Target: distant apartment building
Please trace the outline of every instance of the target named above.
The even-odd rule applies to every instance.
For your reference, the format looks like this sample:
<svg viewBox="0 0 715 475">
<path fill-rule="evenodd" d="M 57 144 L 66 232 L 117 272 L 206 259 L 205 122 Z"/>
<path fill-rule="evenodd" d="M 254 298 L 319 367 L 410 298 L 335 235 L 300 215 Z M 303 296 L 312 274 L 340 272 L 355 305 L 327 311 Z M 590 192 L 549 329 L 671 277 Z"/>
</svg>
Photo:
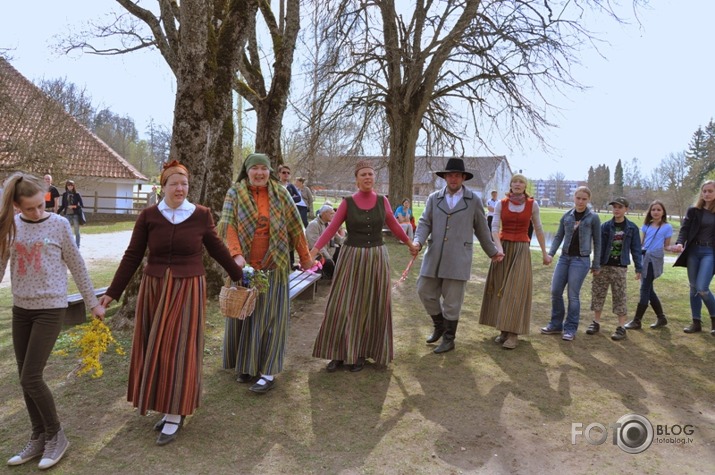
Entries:
<svg viewBox="0 0 715 475">
<path fill-rule="evenodd" d="M 575 191 L 579 186 L 586 185 L 585 181 L 563 180 L 558 181 L 550 179 L 551 180 L 534 180 L 532 183 L 534 196 L 538 201 L 541 206 L 569 206 L 573 201 L 573 196 Z"/>
</svg>

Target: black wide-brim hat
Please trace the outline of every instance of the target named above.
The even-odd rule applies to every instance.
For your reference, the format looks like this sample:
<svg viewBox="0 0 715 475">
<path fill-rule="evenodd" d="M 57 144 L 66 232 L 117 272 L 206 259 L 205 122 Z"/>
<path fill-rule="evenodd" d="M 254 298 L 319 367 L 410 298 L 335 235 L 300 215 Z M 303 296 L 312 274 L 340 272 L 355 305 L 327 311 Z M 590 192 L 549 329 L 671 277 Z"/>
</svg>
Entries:
<svg viewBox="0 0 715 475">
<path fill-rule="evenodd" d="M 443 178 L 446 173 L 459 172 L 465 174 L 466 176 L 465 180 L 469 180 L 472 179 L 474 175 L 470 172 L 465 170 L 464 161 L 460 158 L 450 158 L 446 165 L 445 170 L 435 172 L 438 177 Z"/>
</svg>

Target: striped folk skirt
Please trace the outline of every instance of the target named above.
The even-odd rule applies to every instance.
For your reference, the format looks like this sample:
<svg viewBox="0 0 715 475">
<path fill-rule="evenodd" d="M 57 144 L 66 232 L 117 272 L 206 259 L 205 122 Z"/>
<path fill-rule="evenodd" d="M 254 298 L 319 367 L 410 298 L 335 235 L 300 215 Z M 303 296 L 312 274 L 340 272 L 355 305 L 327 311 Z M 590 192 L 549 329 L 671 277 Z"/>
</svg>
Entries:
<svg viewBox="0 0 715 475">
<path fill-rule="evenodd" d="M 226 317 L 223 354 L 223 369 L 236 368 L 236 373 L 256 376 L 260 374 L 273 375 L 280 373 L 284 365 L 290 310 L 288 279 L 287 272 L 271 271 L 268 276 L 269 280 L 269 289 L 264 293 L 259 295 L 256 302 L 254 313 L 243 321 Z"/>
<path fill-rule="evenodd" d="M 388 364 L 393 358 L 393 347 L 391 305 L 391 285 L 388 252 L 386 246 L 361 248 L 344 245 L 341 249 L 326 307 L 325 315 L 314 345 L 313 357 L 331 360 L 341 360 L 348 364 L 354 364 L 359 357 L 370 358 L 379 364 Z"/>
<path fill-rule="evenodd" d="M 494 327 L 501 331 L 519 334 L 529 334 L 532 297 L 532 280 L 531 254 L 528 242 L 522 242 L 502 241 L 505 256 L 501 263 L 491 263 L 486 281 L 479 323 Z"/>
<path fill-rule="evenodd" d="M 191 415 L 198 406 L 201 394 L 206 292 L 205 275 L 186 278 L 173 278 L 169 268 L 163 277 L 143 276 L 139 289 L 131 354 L 128 387 L 128 399 L 144 416 L 149 410 L 167 414 Z"/>
</svg>

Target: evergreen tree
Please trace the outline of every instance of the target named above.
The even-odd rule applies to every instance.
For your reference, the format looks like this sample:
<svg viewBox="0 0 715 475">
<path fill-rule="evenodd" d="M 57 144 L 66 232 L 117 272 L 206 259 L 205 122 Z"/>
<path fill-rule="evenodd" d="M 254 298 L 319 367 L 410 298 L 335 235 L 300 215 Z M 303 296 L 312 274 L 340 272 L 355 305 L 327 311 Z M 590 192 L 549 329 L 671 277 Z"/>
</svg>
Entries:
<svg viewBox="0 0 715 475">
<path fill-rule="evenodd" d="M 688 187 L 694 189 L 698 187 L 704 180 L 715 164 L 713 152 L 713 143 L 715 140 L 715 125 L 711 119 L 705 130 L 700 126 L 694 133 L 691 139 L 685 154 L 685 162 L 688 168 L 688 172 L 685 182 Z"/>
<path fill-rule="evenodd" d="M 620 196 L 624 196 L 624 177 L 623 168 L 620 158 L 616 165 L 614 173 L 614 186 L 613 190 L 614 196 L 618 197 Z"/>
</svg>

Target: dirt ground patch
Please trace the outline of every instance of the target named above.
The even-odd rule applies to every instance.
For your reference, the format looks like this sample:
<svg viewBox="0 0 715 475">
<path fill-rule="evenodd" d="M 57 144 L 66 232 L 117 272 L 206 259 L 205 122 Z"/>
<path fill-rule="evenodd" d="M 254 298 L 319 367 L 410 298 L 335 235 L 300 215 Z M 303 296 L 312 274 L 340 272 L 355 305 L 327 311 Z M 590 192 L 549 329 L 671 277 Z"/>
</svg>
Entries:
<svg viewBox="0 0 715 475">
<path fill-rule="evenodd" d="M 329 287 L 322 282 L 314 302 L 297 301 L 293 308 L 286 366 L 274 390 L 263 396 L 250 393 L 231 372 L 220 369 L 223 322 L 213 301 L 207 328 L 204 367 L 204 391 L 201 406 L 183 429 L 176 443 L 157 448 L 152 428 L 157 416 L 139 417 L 125 401 L 127 358 L 109 354 L 105 361 L 105 376 L 98 380 L 66 378 L 74 363 L 67 358 L 53 357 L 46 372 L 72 445 L 65 459 L 53 471 L 57 473 L 289 473 L 311 474 L 604 473 L 711 473 L 715 462 L 715 410 L 712 396 L 715 391 L 715 339 L 707 333 L 686 336 L 681 329 L 688 321 L 674 312 L 669 326 L 662 330 L 629 331 L 626 342 L 612 342 L 609 337 L 615 317 L 604 314 L 603 333 L 589 337 L 580 330 L 574 343 L 537 333 L 550 314 L 549 281 L 554 268 L 534 267 L 535 291 L 531 331 L 514 351 L 506 351 L 492 341 L 497 331 L 477 324 L 487 261 L 477 253 L 454 352 L 436 356 L 424 341 L 431 327 L 414 289 L 419 261 L 407 281 L 393 291 L 395 359 L 387 368 L 369 364 L 361 373 L 325 373 L 325 362 L 311 357 L 313 343 L 321 321 Z M 589 445 L 580 434 L 572 444 L 572 423 L 612 425 L 627 413 L 646 416 L 656 429 L 692 426 L 693 434 L 673 441 L 655 441 L 642 454 L 628 454 L 612 443 L 612 429 L 603 445 Z M 0 445 L 7 458 L 26 442 L 27 420 L 19 389 L 9 336 L 8 310 L 3 308 L 0 319 Z M 390 243 L 393 278 L 396 282 L 407 261 L 406 248 Z M 586 323 L 590 298 L 588 280 L 582 298 Z M 12 473 L 36 472 L 33 463 L 13 469 Z M 118 335 L 128 349 L 131 334 Z M 676 302 L 665 301 L 666 308 L 676 308 Z M 629 298 L 638 290 L 630 287 Z"/>
</svg>

